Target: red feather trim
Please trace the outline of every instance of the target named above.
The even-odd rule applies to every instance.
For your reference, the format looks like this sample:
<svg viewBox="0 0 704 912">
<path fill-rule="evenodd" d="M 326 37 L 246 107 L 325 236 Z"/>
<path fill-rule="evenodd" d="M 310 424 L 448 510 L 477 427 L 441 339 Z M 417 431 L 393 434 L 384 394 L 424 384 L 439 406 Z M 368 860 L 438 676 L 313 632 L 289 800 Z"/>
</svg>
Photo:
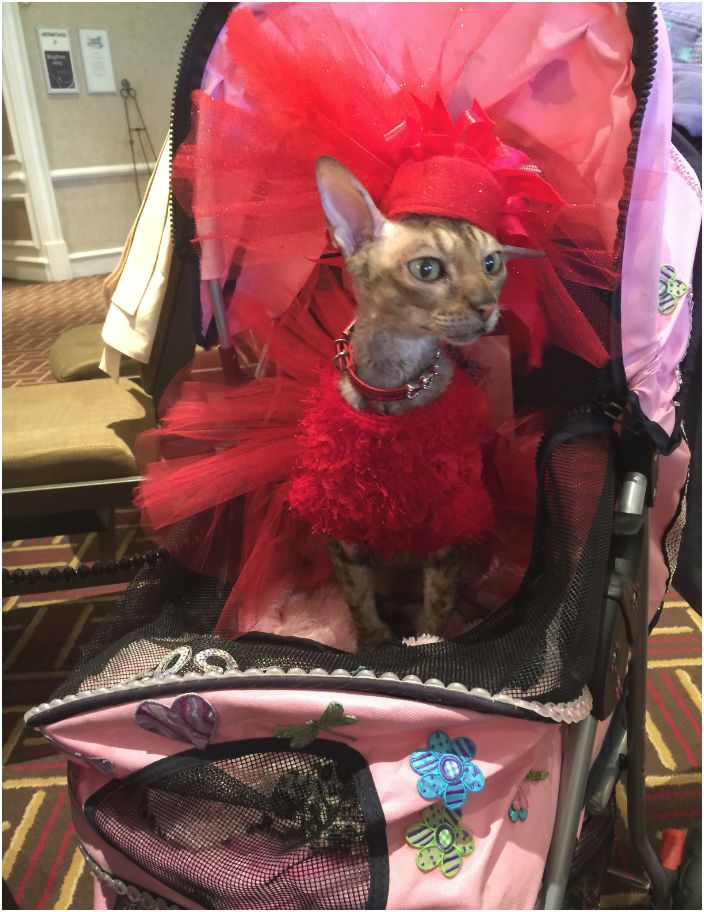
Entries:
<svg viewBox="0 0 704 912">
<path fill-rule="evenodd" d="M 328 372 L 312 398 L 302 423 L 302 457 L 295 471 L 288 498 L 295 512 L 309 522 L 315 532 L 364 547 L 384 558 L 398 553 L 429 554 L 451 545 L 477 543 L 492 526 L 493 512 L 490 498 L 482 479 L 482 448 L 490 436 L 487 399 L 466 373 L 458 369 L 447 390 L 430 404 L 397 416 L 358 412 L 345 402 L 337 387 L 338 374 Z"/>
</svg>

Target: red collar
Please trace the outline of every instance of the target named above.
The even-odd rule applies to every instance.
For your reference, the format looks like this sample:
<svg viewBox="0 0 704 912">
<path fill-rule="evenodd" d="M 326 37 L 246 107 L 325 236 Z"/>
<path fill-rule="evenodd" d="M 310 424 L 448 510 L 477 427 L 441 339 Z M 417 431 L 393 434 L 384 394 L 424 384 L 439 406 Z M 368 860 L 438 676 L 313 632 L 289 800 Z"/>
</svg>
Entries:
<svg viewBox="0 0 704 912">
<path fill-rule="evenodd" d="M 368 384 L 360 378 L 353 367 L 350 346 L 351 338 L 354 327 L 354 322 L 343 332 L 341 337 L 335 340 L 336 352 L 333 362 L 337 369 L 347 374 L 352 385 L 367 398 L 380 401 L 398 401 L 415 398 L 421 392 L 429 387 L 437 374 L 441 350 L 436 350 L 434 363 L 425 368 L 415 380 L 398 387 L 380 388 Z"/>
</svg>

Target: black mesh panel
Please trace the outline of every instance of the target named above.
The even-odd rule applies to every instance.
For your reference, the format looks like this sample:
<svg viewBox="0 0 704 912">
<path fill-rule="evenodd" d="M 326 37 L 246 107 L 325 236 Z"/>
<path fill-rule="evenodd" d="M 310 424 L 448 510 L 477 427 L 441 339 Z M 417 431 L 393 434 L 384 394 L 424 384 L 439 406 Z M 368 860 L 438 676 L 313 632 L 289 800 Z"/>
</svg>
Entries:
<svg viewBox="0 0 704 912">
<path fill-rule="evenodd" d="M 216 746 L 205 753 L 189 752 L 172 757 L 102 789 L 86 806 L 87 817 L 102 837 L 154 877 L 206 908 L 225 909 L 350 909 L 383 907 L 388 878 L 383 814 L 360 754 L 337 744 L 300 751 L 283 750 L 280 742 L 267 739 Z"/>
<path fill-rule="evenodd" d="M 211 646 L 229 651 L 241 669 L 269 666 L 357 670 L 361 664 L 379 675 L 386 671 L 459 683 L 513 696 L 554 702 L 575 699 L 592 675 L 610 541 L 614 498 L 614 477 L 608 433 L 556 438 L 557 445 L 545 447 L 533 558 L 523 585 L 515 597 L 490 618 L 456 640 L 410 648 L 399 641 L 389 641 L 364 654 L 351 655 L 309 641 L 254 634 L 231 643 L 211 635 L 227 595 L 211 578 L 189 573 L 174 564 L 158 565 L 142 570 L 84 654 L 73 676 L 55 693 L 55 697 L 109 685 L 148 673 L 175 647 L 189 645 L 193 654 Z M 197 670 L 190 664 L 180 671 Z"/>
</svg>

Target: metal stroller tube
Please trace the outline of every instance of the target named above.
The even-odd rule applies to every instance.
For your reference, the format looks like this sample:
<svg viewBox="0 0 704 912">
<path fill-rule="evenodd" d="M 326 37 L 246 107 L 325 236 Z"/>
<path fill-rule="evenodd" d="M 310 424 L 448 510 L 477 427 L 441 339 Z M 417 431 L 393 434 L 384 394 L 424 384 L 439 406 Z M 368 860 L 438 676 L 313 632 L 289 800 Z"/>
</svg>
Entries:
<svg viewBox="0 0 704 912">
<path fill-rule="evenodd" d="M 669 909 L 671 889 L 674 878 L 663 868 L 648 836 L 645 794 L 645 729 L 647 654 L 649 627 L 648 608 L 649 538 L 648 490 L 649 482 L 642 472 L 628 472 L 625 476 L 616 508 L 614 534 L 614 554 L 616 571 L 632 583 L 629 625 L 632 631 L 631 654 L 625 691 L 627 729 L 627 796 L 629 836 L 649 879 L 653 908 Z"/>
<path fill-rule="evenodd" d="M 597 728 L 597 719 L 591 714 L 580 723 L 567 726 L 564 735 L 563 768 L 561 775 L 556 817 L 545 869 L 541 891 L 536 908 L 554 910 L 565 909 L 564 900 L 570 871 L 570 867 L 576 844 L 575 837 L 582 808 L 594 741 Z"/>
<path fill-rule="evenodd" d="M 641 533 L 633 544 L 639 546 L 638 587 L 634 594 L 637 599 L 634 609 L 634 636 L 627 691 L 628 747 L 627 801 L 628 809 L 628 827 L 631 840 L 651 882 L 653 908 L 660 909 L 671 908 L 670 895 L 673 879 L 662 866 L 648 836 L 645 791 L 645 721 L 648 629 L 648 564 L 647 553 L 648 531 L 648 516 L 646 511 L 642 524 Z"/>
<path fill-rule="evenodd" d="M 647 489 L 647 480 L 643 474 L 636 472 L 629 472 L 626 476 L 620 492 L 618 503 L 616 508 L 617 512 L 626 514 L 641 515 L 643 511 Z"/>
<path fill-rule="evenodd" d="M 629 472 L 625 476 L 615 509 L 613 556 L 617 573 L 633 581 L 633 603 L 631 607 L 633 639 L 626 700 L 628 757 L 628 818 L 630 837 L 651 881 L 654 908 L 669 908 L 670 878 L 660 863 L 647 835 L 644 779 L 645 757 L 645 716 L 648 622 L 648 511 L 645 505 L 648 485 L 646 477 L 641 472 Z M 555 823 L 537 907 L 543 909 L 563 909 L 580 814 L 583 808 L 597 725 L 596 717 L 591 715 L 580 724 L 568 726 L 564 734 L 563 767 Z"/>
<path fill-rule="evenodd" d="M 603 813 L 607 806 L 621 773 L 621 759 L 627 755 L 627 743 L 626 710 L 625 701 L 621 701 L 617 707 L 612 717 L 611 723 L 599 756 L 591 768 L 585 796 L 585 804 L 587 812 L 591 815 L 597 815 Z"/>
<path fill-rule="evenodd" d="M 219 281 L 210 279 L 207 283 L 209 296 L 218 334 L 220 358 L 225 378 L 228 385 L 235 385 L 241 381 L 242 376 L 238 358 L 228 327 L 222 290 Z"/>
</svg>

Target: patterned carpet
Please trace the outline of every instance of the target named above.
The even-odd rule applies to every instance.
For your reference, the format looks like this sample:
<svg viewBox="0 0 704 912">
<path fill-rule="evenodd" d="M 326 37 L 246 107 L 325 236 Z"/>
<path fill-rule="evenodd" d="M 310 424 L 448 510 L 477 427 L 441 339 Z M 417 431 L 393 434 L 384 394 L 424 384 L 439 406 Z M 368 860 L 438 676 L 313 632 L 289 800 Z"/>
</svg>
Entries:
<svg viewBox="0 0 704 912">
<path fill-rule="evenodd" d="M 25 709 L 47 699 L 75 662 L 76 653 L 112 605 L 121 586 L 81 590 L 76 600 L 68 594 L 5 598 L 3 605 L 3 878 L 7 880 L 20 908 L 39 909 L 92 908 L 92 879 L 77 848 L 66 803 L 65 761 L 23 724 Z M 48 350 L 66 328 L 103 321 L 107 309 L 102 293 L 103 275 L 63 282 L 38 284 L 3 280 L 3 387 L 55 382 L 48 365 Z M 3 543 L 3 566 L 42 569 L 90 561 L 98 557 L 95 532 L 88 535 Z M 117 525 L 118 557 L 143 552 L 147 547 L 133 510 L 118 511 Z"/>
<path fill-rule="evenodd" d="M 647 743 L 646 768 L 646 797 L 650 839 L 657 851 L 663 829 L 671 828 L 686 829 L 701 818 L 702 662 L 701 617 L 684 602 L 674 599 L 667 601 L 658 626 L 653 632 L 649 644 L 646 723 Z M 625 822 L 627 815 L 626 789 L 622 781 L 616 787 L 617 810 L 616 843 L 613 866 L 631 875 L 642 876 L 628 837 Z M 601 908 L 650 908 L 645 891 L 636 889 L 625 889 L 622 881 L 608 875 Z"/>
<path fill-rule="evenodd" d="M 44 740 L 26 727 L 22 718 L 28 707 L 46 701 L 74 664 L 79 649 L 112 606 L 121 586 L 82 590 L 74 599 L 67 593 L 5 598 L 3 608 L 3 873 L 21 909 L 92 909 L 92 878 L 77 847 L 66 801 L 66 763 Z M 44 540 L 7 542 L 4 547 L 3 566 L 48 568 L 97 558 L 94 535 Z M 144 551 L 148 544 L 141 539 L 135 511 L 119 511 L 118 540 L 121 554 Z"/>
<path fill-rule="evenodd" d="M 101 291 L 105 276 L 94 276 L 57 283 L 40 284 L 10 281 L 3 281 L 2 289 L 3 323 L 2 335 L 3 353 L 2 374 L 3 386 L 25 386 L 53 381 L 47 358 L 52 343 L 68 328 L 104 321 L 107 307 Z"/>
<path fill-rule="evenodd" d="M 92 909 L 92 883 L 72 833 L 65 786 L 65 761 L 23 723 L 23 714 L 32 706 L 47 700 L 75 663 L 78 650 L 111 609 L 120 586 L 69 593 L 14 597 L 8 591 L 3 607 L 3 873 L 21 909 Z M 648 736 L 647 777 L 649 817 L 653 839 L 666 827 L 686 827 L 701 815 L 701 618 L 675 596 L 670 597 L 650 644 L 647 732 Z M 69 326 L 99 321 L 104 310 L 99 277 L 34 288 L 23 284 L 4 290 L 4 385 L 52 382 L 45 356 L 58 333 Z M 96 557 L 95 534 L 3 543 L 3 567 L 41 568 L 90 561 Z M 147 544 L 133 510 L 119 512 L 118 537 L 120 556 L 146 550 Z M 604 908 L 648 908 L 644 892 L 610 878 L 602 904 Z M 619 815 L 615 865 L 632 874 L 638 874 L 623 823 L 626 807 L 623 785 L 616 790 Z"/>
</svg>

